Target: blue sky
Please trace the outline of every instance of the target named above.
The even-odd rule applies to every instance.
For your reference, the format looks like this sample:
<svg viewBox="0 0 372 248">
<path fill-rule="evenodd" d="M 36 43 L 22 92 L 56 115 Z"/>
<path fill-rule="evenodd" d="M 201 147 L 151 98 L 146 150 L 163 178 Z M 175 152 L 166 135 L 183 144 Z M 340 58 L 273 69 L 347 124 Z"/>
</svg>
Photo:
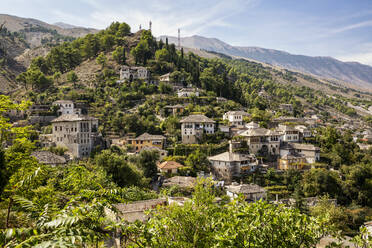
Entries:
<svg viewBox="0 0 372 248">
<path fill-rule="evenodd" d="M 170 35 L 177 35 L 177 29 L 181 28 L 181 36 L 199 35 L 214 37 L 233 45 L 246 46 L 256 46 L 281 50 L 296 54 L 301 54 L 313 56 L 331 56 L 344 61 L 357 61 L 361 63 L 372 65 L 372 0 L 214 0 L 148 0 L 144 1 L 136 0 L 65 0 L 61 1 L 43 0 L 1 0 L 0 12 L 25 17 L 35 18 L 50 23 L 61 21 L 75 25 L 98 28 L 104 28 L 114 21 L 124 21 L 131 25 L 132 31 L 136 31 L 141 23 L 143 27 L 147 27 L 150 19 L 153 24 L 153 33 L 157 36 L 165 34 Z"/>
</svg>

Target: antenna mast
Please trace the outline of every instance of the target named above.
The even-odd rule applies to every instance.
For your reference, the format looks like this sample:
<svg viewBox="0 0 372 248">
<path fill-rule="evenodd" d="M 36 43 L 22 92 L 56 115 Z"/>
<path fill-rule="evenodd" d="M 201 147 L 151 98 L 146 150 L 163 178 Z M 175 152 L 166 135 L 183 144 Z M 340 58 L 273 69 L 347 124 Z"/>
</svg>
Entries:
<svg viewBox="0 0 372 248">
<path fill-rule="evenodd" d="M 149 29 L 151 33 L 152 28 L 152 24 L 151 19 L 149 23 Z"/>
</svg>

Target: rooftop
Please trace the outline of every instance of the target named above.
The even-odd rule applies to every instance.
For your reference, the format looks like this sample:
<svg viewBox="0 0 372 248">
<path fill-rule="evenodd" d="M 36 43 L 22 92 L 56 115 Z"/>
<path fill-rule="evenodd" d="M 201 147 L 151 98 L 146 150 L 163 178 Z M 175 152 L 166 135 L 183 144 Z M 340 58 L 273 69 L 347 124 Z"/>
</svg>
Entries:
<svg viewBox="0 0 372 248">
<path fill-rule="evenodd" d="M 277 136 L 282 135 L 278 132 L 263 128 L 254 128 L 247 130 L 246 130 L 239 135 L 248 137 L 261 136 Z"/>
<path fill-rule="evenodd" d="M 193 123 L 195 122 L 196 123 L 215 123 L 215 121 L 203 115 L 190 115 L 184 118 L 179 122 L 184 123 L 190 122 Z"/>
<path fill-rule="evenodd" d="M 281 149 L 288 149 L 305 150 L 317 151 L 321 150 L 317 147 L 311 144 L 295 143 L 287 143 L 287 144 L 281 147 Z"/>
<path fill-rule="evenodd" d="M 244 161 L 256 158 L 251 155 L 249 155 L 237 153 L 224 152 L 215 156 L 208 157 L 208 160 L 217 161 L 231 162 L 240 161 Z"/>
<path fill-rule="evenodd" d="M 64 164 L 66 163 L 66 159 L 64 157 L 60 156 L 48 151 L 36 151 L 31 154 L 31 155 L 37 159 L 39 163 L 44 164 Z"/>
<path fill-rule="evenodd" d="M 172 186 L 176 185 L 182 187 L 192 187 L 194 186 L 196 182 L 196 178 L 192 177 L 182 176 L 176 176 L 164 180 L 163 186 Z"/>
<path fill-rule="evenodd" d="M 61 122 L 65 122 L 82 121 L 90 121 L 90 120 L 94 121 L 98 120 L 97 118 L 84 115 L 72 114 L 64 114 L 55 119 L 51 121 L 52 123 Z"/>
<path fill-rule="evenodd" d="M 73 104 L 73 101 L 69 100 L 56 100 L 58 101 L 54 101 L 53 104 L 67 104 L 65 103 L 69 104 Z"/>
<path fill-rule="evenodd" d="M 243 111 L 229 111 L 224 114 L 229 115 L 239 115 L 248 116 L 249 114 L 247 112 Z"/>
<path fill-rule="evenodd" d="M 165 139 L 167 138 L 162 135 L 152 135 L 147 133 L 143 133 L 143 134 L 137 137 L 138 138 L 134 138 L 131 140 L 160 140 Z"/>
<path fill-rule="evenodd" d="M 177 162 L 173 161 L 167 161 L 160 163 L 157 167 L 160 169 L 177 169 L 183 167 L 183 165 Z"/>
<path fill-rule="evenodd" d="M 235 185 L 237 184 L 233 184 L 231 185 L 226 187 L 227 191 L 238 194 L 244 194 L 261 193 L 265 193 L 266 191 L 264 188 L 259 186 L 260 185 L 252 184 L 241 184 Z"/>
</svg>

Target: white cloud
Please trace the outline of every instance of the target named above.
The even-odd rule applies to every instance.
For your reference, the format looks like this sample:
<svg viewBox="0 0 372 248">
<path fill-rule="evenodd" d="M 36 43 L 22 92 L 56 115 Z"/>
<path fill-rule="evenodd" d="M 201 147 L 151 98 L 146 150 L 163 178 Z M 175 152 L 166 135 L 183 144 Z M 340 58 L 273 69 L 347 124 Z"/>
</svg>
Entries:
<svg viewBox="0 0 372 248">
<path fill-rule="evenodd" d="M 137 30 L 140 24 L 147 29 L 151 19 L 153 26 L 153 32 L 156 36 L 164 34 L 171 35 L 177 35 L 177 29 L 181 28 L 182 36 L 197 34 L 202 32 L 209 27 L 228 27 L 231 25 L 225 19 L 244 10 L 248 7 L 252 6 L 260 0 L 237 0 L 202 1 L 192 0 L 180 2 L 168 0 L 163 1 L 158 0 L 140 1 L 129 0 L 124 2 L 113 3 L 96 0 L 82 0 L 88 7 L 92 9 L 87 16 L 81 17 L 59 11 L 54 11 L 54 14 L 61 20 L 69 20 L 75 25 L 94 27 L 102 29 L 106 27 L 113 21 L 125 21 L 131 26 L 133 31 Z"/>
<path fill-rule="evenodd" d="M 354 62 L 356 61 L 360 63 L 365 64 L 372 66 L 372 52 L 366 52 L 364 53 L 360 53 L 352 54 L 338 57 L 336 58 L 342 61 L 349 62 Z"/>
<path fill-rule="evenodd" d="M 372 20 L 368 20 L 370 21 L 365 21 L 349 25 L 336 29 L 332 30 L 332 33 L 339 33 L 355 29 L 360 28 L 367 27 L 371 27 L 372 25 Z"/>
</svg>

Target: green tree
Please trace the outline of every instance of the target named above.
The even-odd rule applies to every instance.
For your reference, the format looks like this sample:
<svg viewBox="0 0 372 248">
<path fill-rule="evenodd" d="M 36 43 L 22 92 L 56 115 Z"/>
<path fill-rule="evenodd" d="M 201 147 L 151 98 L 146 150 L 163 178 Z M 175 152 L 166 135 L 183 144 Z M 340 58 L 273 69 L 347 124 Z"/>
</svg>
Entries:
<svg viewBox="0 0 372 248">
<path fill-rule="evenodd" d="M 125 50 L 124 47 L 120 47 L 122 46 L 118 47 L 117 47 L 112 54 L 113 58 L 117 63 L 122 65 L 125 64 L 126 60 Z"/>
<path fill-rule="evenodd" d="M 104 53 L 102 52 L 97 56 L 96 60 L 97 64 L 101 65 L 101 69 L 103 69 L 105 66 L 107 62 L 107 59 Z"/>
<path fill-rule="evenodd" d="M 149 59 L 150 49 L 148 43 L 146 40 L 140 40 L 136 47 L 134 47 L 131 51 L 132 56 L 135 58 L 135 63 L 137 64 L 141 63 L 144 65 L 146 64 L 148 57 Z"/>
<path fill-rule="evenodd" d="M 78 77 L 76 73 L 73 71 L 69 71 L 71 72 L 67 73 L 67 81 L 71 83 L 75 83 L 74 84 L 78 81 Z"/>
</svg>

